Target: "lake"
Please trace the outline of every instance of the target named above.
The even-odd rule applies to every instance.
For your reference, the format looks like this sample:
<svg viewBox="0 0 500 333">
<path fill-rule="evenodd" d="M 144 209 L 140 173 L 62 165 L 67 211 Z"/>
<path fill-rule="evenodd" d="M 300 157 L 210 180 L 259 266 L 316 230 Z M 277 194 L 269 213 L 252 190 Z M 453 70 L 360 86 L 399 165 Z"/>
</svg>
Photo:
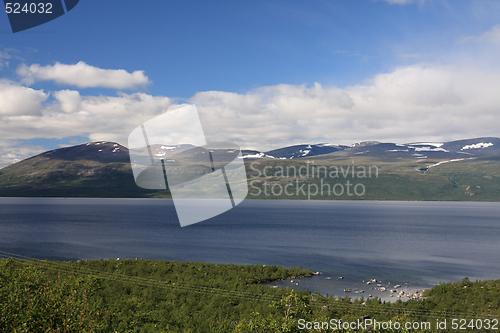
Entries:
<svg viewBox="0 0 500 333">
<path fill-rule="evenodd" d="M 179 225 L 172 201 L 167 199 L 27 198 L 0 198 L 0 251 L 0 255 L 6 256 L 5 252 L 42 259 L 69 260 L 111 258 L 142 258 L 222 263 L 279 265 L 287 267 L 302 266 L 324 274 L 292 282 L 282 281 L 272 284 L 343 296 L 345 288 L 362 288 L 368 293 L 388 299 L 388 294 L 377 292 L 362 282 L 371 279 L 381 280 L 383 285 L 390 284 L 411 285 L 412 289 L 426 288 L 441 282 L 456 281 L 468 276 L 471 280 L 500 279 L 500 203 L 462 202 L 334 201 L 256 200 L 246 200 L 235 208 L 215 218 L 183 228 Z"/>
</svg>

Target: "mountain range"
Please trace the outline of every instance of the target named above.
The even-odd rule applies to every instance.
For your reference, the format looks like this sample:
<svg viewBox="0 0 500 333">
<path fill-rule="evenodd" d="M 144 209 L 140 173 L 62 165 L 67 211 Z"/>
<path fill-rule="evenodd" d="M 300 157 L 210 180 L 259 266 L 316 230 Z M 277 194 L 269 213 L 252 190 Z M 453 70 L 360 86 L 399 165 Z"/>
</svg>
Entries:
<svg viewBox="0 0 500 333">
<path fill-rule="evenodd" d="M 492 137 L 477 138 L 446 142 L 385 143 L 373 141 L 362 142 L 350 145 L 320 144 L 308 144 L 289 146 L 269 151 L 241 150 L 250 180 L 252 174 L 249 167 L 252 162 L 259 162 L 275 167 L 292 163 L 305 164 L 307 160 L 326 165 L 360 163 L 380 166 L 381 176 L 386 183 L 373 183 L 373 193 L 367 199 L 440 200 L 469 200 L 471 196 L 475 200 L 495 201 L 500 200 L 500 138 Z M 140 188 L 135 184 L 130 164 L 129 150 L 118 143 L 99 141 L 48 151 L 0 169 L 0 196 L 9 197 L 43 196 L 58 197 L 169 197 L 168 190 L 148 190 Z M 152 153 L 159 157 L 170 158 L 193 147 L 189 145 L 158 145 L 151 145 Z M 408 196 L 413 186 L 417 186 L 413 196 Z M 475 185 L 478 190 L 471 192 L 470 187 Z M 489 192 L 481 197 L 482 192 Z M 429 192 L 430 187 L 436 189 Z"/>
<path fill-rule="evenodd" d="M 395 143 L 383 143 L 375 141 L 356 143 L 350 146 L 329 144 L 318 144 L 298 145 L 281 148 L 265 152 L 261 152 L 253 150 L 242 152 L 248 158 L 270 158 L 289 159 L 309 157 L 328 154 L 338 152 L 344 152 L 344 156 L 349 156 L 360 155 L 381 158 L 413 158 L 417 159 L 436 158 L 448 158 L 452 159 L 461 158 L 480 157 L 495 156 L 500 155 L 500 138 L 492 137 L 478 138 L 438 143 L 428 142 L 421 142 L 401 144 Z"/>
</svg>

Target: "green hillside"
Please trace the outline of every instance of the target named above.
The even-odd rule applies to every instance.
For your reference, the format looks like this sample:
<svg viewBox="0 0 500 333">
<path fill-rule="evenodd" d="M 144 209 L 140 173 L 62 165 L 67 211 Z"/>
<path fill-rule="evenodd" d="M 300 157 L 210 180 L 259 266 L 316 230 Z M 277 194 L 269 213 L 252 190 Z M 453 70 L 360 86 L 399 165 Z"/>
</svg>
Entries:
<svg viewBox="0 0 500 333">
<path fill-rule="evenodd" d="M 381 160 L 370 157 L 339 156 L 335 153 L 326 156 L 296 160 L 257 160 L 247 162 L 247 173 L 249 180 L 249 198 L 272 199 L 371 200 L 442 200 L 465 201 L 500 201 L 500 158 L 480 158 L 446 163 L 421 171 L 429 165 L 436 164 L 444 160 L 387 159 Z"/>
<path fill-rule="evenodd" d="M 283 278 L 309 275 L 311 271 L 259 265 L 252 266 L 145 260 L 105 260 L 72 262 L 2 259 L 0 263 L 0 331 L 5 332 L 237 332 L 376 332 L 486 332 L 498 330 L 500 311 L 500 280 L 470 282 L 466 277 L 460 282 L 440 284 L 425 292 L 425 299 L 383 303 L 378 299 L 363 299 L 338 298 L 289 289 L 271 288 L 266 282 Z M 337 329 L 342 322 L 355 323 L 355 328 Z M 437 329 L 436 324 L 446 322 L 446 329 Z M 392 329 L 385 329 L 383 323 L 391 323 Z M 408 324 L 415 329 L 403 329 Z"/>
</svg>

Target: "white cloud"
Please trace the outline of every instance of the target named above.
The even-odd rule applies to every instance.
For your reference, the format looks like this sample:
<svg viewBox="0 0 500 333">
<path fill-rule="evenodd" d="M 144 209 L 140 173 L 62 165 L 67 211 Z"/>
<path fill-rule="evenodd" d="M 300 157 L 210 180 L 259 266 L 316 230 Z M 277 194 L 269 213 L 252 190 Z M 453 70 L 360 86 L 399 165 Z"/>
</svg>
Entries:
<svg viewBox="0 0 500 333">
<path fill-rule="evenodd" d="M 42 66 L 35 64 L 29 66 L 22 64 L 17 70 L 18 75 L 22 77 L 24 83 L 31 84 L 37 81 L 53 81 L 60 84 L 72 85 L 81 88 L 98 87 L 120 89 L 131 89 L 141 85 L 145 85 L 149 83 L 149 79 L 144 73 L 144 71 L 135 71 L 131 73 L 124 70 L 103 69 L 91 66 L 81 61 L 73 65 L 62 64 L 58 62 L 54 65 Z"/>
<path fill-rule="evenodd" d="M 480 37 L 481 39 L 482 40 L 493 43 L 500 43 L 500 25 L 497 25 L 493 27 L 488 31 L 487 31 Z"/>
<path fill-rule="evenodd" d="M 40 90 L 36 90 L 19 85 L 11 81 L 4 79 L 0 79 L 0 116 L 9 115 L 34 115 L 39 113 L 41 109 L 41 103 L 47 99 L 49 95 Z"/>
<path fill-rule="evenodd" d="M 9 61 L 7 60 L 11 58 L 11 56 L 8 52 L 0 50 L 0 69 L 5 66 L 9 66 Z"/>
<path fill-rule="evenodd" d="M 500 121 L 500 99 L 496 90 L 500 83 L 500 73 L 462 69 L 458 67 L 438 65 L 430 66 L 417 65 L 398 69 L 390 73 L 375 75 L 370 85 L 358 85 L 342 88 L 325 88 L 316 83 L 313 87 L 282 85 L 261 88 L 246 94 L 240 94 L 212 91 L 197 93 L 190 101 L 197 104 L 206 134 L 213 141 L 227 140 L 239 143 L 244 147 L 266 150 L 292 144 L 323 142 L 346 144 L 366 140 L 401 142 L 428 140 L 444 141 L 472 137 L 498 135 L 497 125 Z"/>
<path fill-rule="evenodd" d="M 63 91 L 58 91 L 53 94 L 55 98 L 59 101 L 61 109 L 66 113 L 71 113 L 76 112 L 81 110 L 82 106 L 82 99 L 78 91 L 68 90 L 61 90 Z"/>
<path fill-rule="evenodd" d="M 25 153 L 30 153 L 30 149 L 20 150 L 11 142 L 22 140 L 28 140 L 40 138 L 59 139 L 76 136 L 87 137 L 93 140 L 115 141 L 126 145 L 128 135 L 133 129 L 145 121 L 165 112 L 172 103 L 169 98 L 162 96 L 153 96 L 142 93 L 127 94 L 123 93 L 115 97 L 109 96 L 81 96 L 78 91 L 66 90 L 53 92 L 54 101 L 47 101 L 49 94 L 26 87 L 21 86 L 11 81 L 0 80 L 0 129 L 2 144 L 0 151 L 2 155 L 1 167 L 14 162 L 31 155 L 21 155 Z"/>
<path fill-rule="evenodd" d="M 478 36 L 469 36 L 463 37 L 458 41 L 461 43 L 473 42 L 486 43 L 492 43 L 496 44 L 500 43 L 500 25 L 495 25 L 489 30 Z"/>
</svg>

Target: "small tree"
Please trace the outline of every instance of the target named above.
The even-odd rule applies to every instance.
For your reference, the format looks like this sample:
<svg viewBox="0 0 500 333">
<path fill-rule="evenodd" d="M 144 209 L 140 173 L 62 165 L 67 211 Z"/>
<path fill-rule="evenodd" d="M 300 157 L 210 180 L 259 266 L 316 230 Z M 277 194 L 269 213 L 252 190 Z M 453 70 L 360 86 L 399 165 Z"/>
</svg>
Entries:
<svg viewBox="0 0 500 333">
<path fill-rule="evenodd" d="M 299 319 L 297 319 L 300 315 L 304 316 L 306 314 L 309 302 L 307 298 L 299 296 L 293 289 L 289 294 L 285 296 L 278 302 L 272 302 L 271 306 L 279 310 L 284 312 L 284 321 L 281 327 L 281 332 L 292 332 L 291 324 L 296 322 Z"/>
</svg>

